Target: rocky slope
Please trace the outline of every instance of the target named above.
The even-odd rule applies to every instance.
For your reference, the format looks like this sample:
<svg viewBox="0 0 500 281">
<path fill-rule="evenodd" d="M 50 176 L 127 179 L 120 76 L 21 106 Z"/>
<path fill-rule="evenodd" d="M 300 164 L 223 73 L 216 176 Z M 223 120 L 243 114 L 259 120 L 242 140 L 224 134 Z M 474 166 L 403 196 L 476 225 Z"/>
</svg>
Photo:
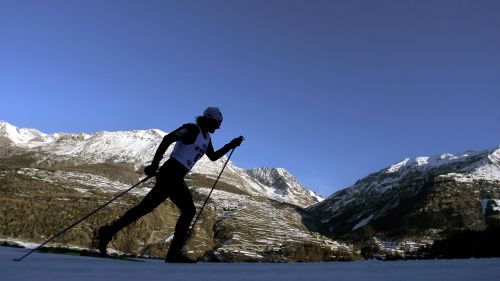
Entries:
<svg viewBox="0 0 500 281">
<path fill-rule="evenodd" d="M 358 181 L 352 187 L 339 191 L 320 203 L 308 208 L 311 215 L 318 218 L 316 228 L 324 234 L 333 238 L 357 242 L 362 241 L 366 251 L 386 250 L 386 254 L 403 255 L 409 252 L 415 252 L 422 246 L 431 244 L 437 239 L 445 239 L 459 232 L 469 230 L 482 231 L 497 225 L 500 208 L 500 148 L 476 152 L 467 152 L 459 155 L 445 154 L 432 157 L 420 157 L 404 160 Z"/>
</svg>

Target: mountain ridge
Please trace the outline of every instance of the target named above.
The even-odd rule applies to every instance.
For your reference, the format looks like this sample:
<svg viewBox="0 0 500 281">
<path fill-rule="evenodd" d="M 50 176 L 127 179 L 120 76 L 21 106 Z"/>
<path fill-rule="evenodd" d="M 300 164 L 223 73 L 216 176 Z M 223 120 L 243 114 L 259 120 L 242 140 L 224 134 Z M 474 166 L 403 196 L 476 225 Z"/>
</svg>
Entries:
<svg viewBox="0 0 500 281">
<path fill-rule="evenodd" d="M 167 133 L 157 129 L 122 131 L 102 131 L 92 134 L 78 133 L 80 134 L 58 133 L 49 135 L 34 129 L 18 128 L 4 121 L 0 121 L 0 137 L 9 140 L 11 145 L 36 151 L 41 153 L 38 160 L 39 164 L 70 160 L 84 161 L 93 164 L 100 164 L 109 162 L 118 163 L 131 163 L 137 171 L 149 164 L 153 158 L 157 148 L 162 139 Z M 303 206 L 319 202 L 323 198 L 307 189 L 293 176 L 287 171 L 282 168 L 287 177 L 282 179 L 289 182 L 288 188 L 301 187 L 289 191 L 285 197 L 282 192 L 271 186 L 266 186 L 260 182 L 247 171 L 237 166 L 230 160 L 223 175 L 229 182 L 231 178 L 239 178 L 250 188 L 250 192 L 264 194 L 275 199 Z M 213 177 L 217 176 L 227 159 L 226 155 L 214 163 L 204 155 L 193 169 L 193 173 L 203 174 Z M 174 148 L 171 145 L 165 154 L 162 163 L 166 160 Z"/>
<path fill-rule="evenodd" d="M 317 227 L 321 233 L 335 239 L 355 241 L 371 244 L 370 249 L 382 249 L 388 244 L 398 245 L 411 237 L 421 247 L 427 247 L 437 240 L 446 239 L 457 232 L 468 231 L 483 231 L 497 227 L 500 216 L 500 210 L 497 205 L 500 198 L 500 147 L 474 152 L 468 152 L 456 155 L 450 154 L 443 154 L 431 157 L 421 157 L 409 158 L 382 169 L 359 180 L 352 186 L 334 193 L 323 201 L 306 209 L 319 220 Z M 383 240 L 392 242 L 382 243 Z"/>
</svg>

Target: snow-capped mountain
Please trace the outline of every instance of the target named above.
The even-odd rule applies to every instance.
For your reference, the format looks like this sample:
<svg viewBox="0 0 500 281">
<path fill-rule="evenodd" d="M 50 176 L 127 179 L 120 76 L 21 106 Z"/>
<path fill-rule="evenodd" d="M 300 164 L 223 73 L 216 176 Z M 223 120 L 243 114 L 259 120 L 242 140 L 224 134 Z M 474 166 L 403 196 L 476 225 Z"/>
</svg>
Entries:
<svg viewBox="0 0 500 281">
<path fill-rule="evenodd" d="M 142 130 L 110 132 L 100 132 L 93 134 L 77 134 L 57 133 L 50 135 L 41 132 L 35 129 L 18 128 L 6 122 L 0 121 L 0 136 L 3 140 L 3 145 L 8 144 L 22 148 L 26 148 L 38 152 L 48 154 L 42 155 L 41 162 L 52 158 L 52 161 L 67 160 L 72 159 L 94 164 L 97 163 L 114 162 L 115 163 L 124 162 L 132 164 L 137 168 L 151 160 L 155 152 L 158 145 L 165 133 L 159 130 Z"/>
<path fill-rule="evenodd" d="M 389 181 L 383 182 L 379 187 L 382 191 L 388 188 L 392 188 L 394 183 L 411 173 L 418 172 L 440 173 L 440 176 L 452 178 L 457 181 L 461 181 L 470 182 L 475 180 L 500 181 L 500 147 L 496 148 L 497 149 L 476 152 L 472 151 L 467 152 L 457 155 L 446 153 L 432 157 L 425 157 L 407 158 L 400 162 L 391 166 L 384 171 L 385 174 L 392 175 L 393 182 Z"/>
<path fill-rule="evenodd" d="M 470 182 L 482 180 L 496 182 L 500 181 L 500 147 L 495 149 L 477 152 L 468 152 L 457 155 L 447 153 L 431 157 L 425 157 L 407 158 L 378 172 L 372 174 L 356 182 L 353 186 L 342 190 L 330 196 L 321 204 L 311 207 L 315 209 L 319 207 L 328 205 L 330 210 L 333 215 L 337 209 L 342 209 L 343 205 L 355 200 L 361 194 L 372 193 L 381 195 L 394 189 L 402 189 L 409 179 L 415 183 L 427 179 L 430 177 L 437 177 L 450 179 L 459 182 Z"/>
<path fill-rule="evenodd" d="M 359 239 L 364 236 L 368 239 L 374 236 L 401 241 L 409 237 L 430 241 L 434 239 L 445 238 L 451 233 L 468 229 L 475 230 L 483 230 L 493 225 L 497 219 L 500 199 L 500 147 L 478 152 L 467 152 L 455 155 L 447 153 L 431 157 L 408 158 L 357 181 L 353 186 L 337 192 L 322 202 L 307 209 L 319 219 L 319 227 L 323 233 L 339 237 L 344 236 Z"/>
<path fill-rule="evenodd" d="M 0 121 L 0 145 L 15 144 L 26 144 L 30 142 L 42 142 L 42 143 L 51 141 L 50 136 L 39 131 L 35 129 L 18 128 L 4 121 Z"/>
<path fill-rule="evenodd" d="M 298 205 L 311 205 L 325 200 L 319 195 L 309 190 L 305 187 L 291 174 L 286 170 L 282 168 L 255 168 L 247 171 L 249 175 L 257 180 L 264 185 L 274 188 L 276 194 L 280 194 L 289 201 L 298 203 L 297 199 L 303 203 Z"/>
<path fill-rule="evenodd" d="M 55 162 L 71 160 L 81 163 L 93 164 L 106 163 L 125 163 L 132 164 L 136 170 L 148 165 L 153 158 L 159 144 L 166 133 L 157 129 L 109 132 L 100 132 L 93 134 L 76 134 L 58 133 L 50 135 L 41 132 L 35 129 L 18 128 L 6 122 L 0 121 L 0 144 L 11 145 L 22 148 L 30 149 L 30 151 L 38 153 L 37 160 L 39 164 L 50 164 Z M 244 189 L 252 194 L 265 196 L 275 200 L 283 201 L 305 207 L 321 201 L 321 197 L 303 187 L 291 174 L 284 169 L 277 169 L 281 175 L 279 187 L 272 185 L 277 181 L 272 181 L 267 184 L 258 178 L 254 178 L 252 170 L 248 173 L 230 161 L 224 173 L 223 179 Z M 228 157 L 223 157 L 214 163 L 205 156 L 194 167 L 193 172 L 213 177 L 217 176 Z M 164 160 L 166 160 L 173 149 L 173 144 L 165 154 Z"/>
</svg>

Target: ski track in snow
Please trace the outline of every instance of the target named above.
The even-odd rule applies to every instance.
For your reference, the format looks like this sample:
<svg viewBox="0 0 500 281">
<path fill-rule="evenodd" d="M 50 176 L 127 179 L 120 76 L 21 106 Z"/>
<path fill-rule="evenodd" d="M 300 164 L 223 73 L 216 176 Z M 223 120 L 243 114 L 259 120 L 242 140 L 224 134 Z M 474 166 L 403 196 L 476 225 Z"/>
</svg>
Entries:
<svg viewBox="0 0 500 281">
<path fill-rule="evenodd" d="M 294 281 L 299 280 L 330 281 L 334 280 L 351 281 L 380 281 L 384 280 L 427 281 L 431 280 L 450 281 L 471 281 L 475 280 L 488 281 L 496 281 L 500 275 L 500 259 L 429 260 L 411 261 L 398 261 L 386 262 L 373 260 L 352 262 L 308 263 L 208 263 L 186 264 L 166 264 L 161 260 L 147 260 L 143 263 L 97 258 L 50 254 L 35 253 L 19 262 L 12 261 L 24 254 L 27 250 L 18 248 L 0 247 L 0 269 L 2 281 L 13 281 L 26 280 L 49 281 L 57 280 L 72 281 L 92 280 L 97 281 L 104 280 L 109 281 L 146 280 L 150 281 L 161 280 L 175 281 L 180 280 L 220 281 L 251 280 Z"/>
</svg>

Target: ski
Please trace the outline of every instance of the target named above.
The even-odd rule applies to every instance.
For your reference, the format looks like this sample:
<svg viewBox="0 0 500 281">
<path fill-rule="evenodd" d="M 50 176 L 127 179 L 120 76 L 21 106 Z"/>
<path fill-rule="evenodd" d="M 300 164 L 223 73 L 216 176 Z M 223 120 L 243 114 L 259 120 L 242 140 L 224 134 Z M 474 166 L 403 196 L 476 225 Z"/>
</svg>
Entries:
<svg viewBox="0 0 500 281">
<path fill-rule="evenodd" d="M 127 261 L 136 262 L 146 262 L 137 258 L 115 254 L 102 255 L 102 254 L 96 251 L 87 250 L 83 249 L 82 250 L 78 249 L 56 248 L 43 248 L 38 252 L 46 253 L 61 254 L 65 255 L 78 256 L 92 257 L 95 258 L 110 259 Z"/>
</svg>

